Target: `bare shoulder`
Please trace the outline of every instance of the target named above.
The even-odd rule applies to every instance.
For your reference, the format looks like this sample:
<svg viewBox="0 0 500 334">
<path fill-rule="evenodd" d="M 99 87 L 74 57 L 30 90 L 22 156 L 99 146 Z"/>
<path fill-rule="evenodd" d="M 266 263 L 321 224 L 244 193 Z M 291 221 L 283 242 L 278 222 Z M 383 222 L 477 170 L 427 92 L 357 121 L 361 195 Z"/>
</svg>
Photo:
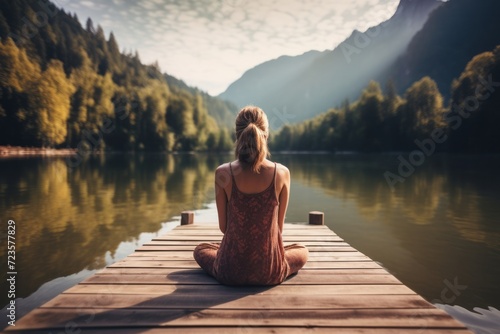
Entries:
<svg viewBox="0 0 500 334">
<path fill-rule="evenodd" d="M 277 163 L 277 172 L 282 173 L 290 174 L 290 172 L 288 168 L 284 165 L 280 163 Z"/>
<path fill-rule="evenodd" d="M 215 172 L 215 181 L 217 185 L 223 188 L 224 188 L 230 184 L 231 176 L 229 163 L 224 163 L 217 168 Z"/>
<path fill-rule="evenodd" d="M 279 163 L 277 163 L 277 173 L 280 178 L 285 180 L 289 180 L 290 178 L 290 173 L 289 169 L 285 166 Z"/>
<path fill-rule="evenodd" d="M 216 174 L 222 173 L 229 172 L 230 168 L 229 163 L 224 163 L 217 167 L 216 172 Z"/>
</svg>

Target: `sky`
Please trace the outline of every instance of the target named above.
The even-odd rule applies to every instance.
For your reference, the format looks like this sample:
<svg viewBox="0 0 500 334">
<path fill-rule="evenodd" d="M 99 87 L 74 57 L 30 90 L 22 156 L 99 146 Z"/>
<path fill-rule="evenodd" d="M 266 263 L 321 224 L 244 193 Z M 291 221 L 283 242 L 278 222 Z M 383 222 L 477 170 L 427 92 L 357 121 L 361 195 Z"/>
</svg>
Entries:
<svg viewBox="0 0 500 334">
<path fill-rule="evenodd" d="M 88 16 L 93 20 L 95 28 L 100 23 L 108 38 L 111 31 L 115 34 L 120 49 L 129 52 L 138 52 L 143 63 L 150 64 L 157 61 L 162 71 L 185 81 L 188 85 L 197 87 L 213 95 L 219 95 L 233 82 L 242 76 L 244 72 L 263 62 L 285 55 L 295 56 L 311 50 L 332 50 L 356 29 L 363 31 L 388 19 L 395 13 L 399 0 L 189 0 L 54 0 L 54 3 L 68 12 L 75 13 L 84 27 Z"/>
</svg>

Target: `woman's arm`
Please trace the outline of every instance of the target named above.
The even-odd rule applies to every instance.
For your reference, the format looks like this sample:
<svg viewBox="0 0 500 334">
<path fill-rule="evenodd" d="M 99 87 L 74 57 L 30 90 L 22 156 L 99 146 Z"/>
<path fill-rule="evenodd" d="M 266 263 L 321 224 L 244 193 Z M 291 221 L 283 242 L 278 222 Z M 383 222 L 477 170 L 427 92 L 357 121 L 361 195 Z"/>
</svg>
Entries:
<svg viewBox="0 0 500 334">
<path fill-rule="evenodd" d="M 226 169 L 225 171 L 224 164 L 223 166 L 218 167 L 215 173 L 215 192 L 216 204 L 218 213 L 219 227 L 223 234 L 225 233 L 227 225 L 227 206 L 228 200 L 225 188 L 228 184 L 230 176 Z"/>
<path fill-rule="evenodd" d="M 279 172 L 279 177 L 281 180 L 280 184 L 283 184 L 279 196 L 279 203 L 278 222 L 279 228 L 282 233 L 283 230 L 284 222 L 288 205 L 290 189 L 290 173 L 287 167 L 280 165 Z"/>
</svg>

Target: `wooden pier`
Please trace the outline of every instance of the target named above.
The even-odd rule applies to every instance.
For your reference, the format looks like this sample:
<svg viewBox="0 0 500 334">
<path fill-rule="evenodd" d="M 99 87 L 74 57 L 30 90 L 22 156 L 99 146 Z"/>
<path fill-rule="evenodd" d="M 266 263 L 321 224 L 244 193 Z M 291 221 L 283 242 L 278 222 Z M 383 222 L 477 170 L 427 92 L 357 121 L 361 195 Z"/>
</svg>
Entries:
<svg viewBox="0 0 500 334">
<path fill-rule="evenodd" d="M 111 265 L 61 294 L 17 321 L 16 326 L 7 328 L 7 332 L 68 333 L 161 333 L 168 331 L 174 333 L 325 333 L 472 333 L 443 311 L 436 308 L 403 284 L 378 264 L 352 247 L 325 225 L 285 224 L 283 235 L 284 244 L 298 242 L 305 244 L 310 250 L 309 260 L 302 270 L 279 286 L 267 287 L 230 287 L 221 285 L 202 271 L 193 259 L 192 251 L 199 242 L 219 242 L 223 236 L 216 225 L 192 225 L 192 214 L 183 214 L 183 221 L 186 225 L 180 226 L 144 245 L 128 257 Z M 322 224 L 322 217 L 318 214 L 311 214 L 311 223 Z"/>
</svg>

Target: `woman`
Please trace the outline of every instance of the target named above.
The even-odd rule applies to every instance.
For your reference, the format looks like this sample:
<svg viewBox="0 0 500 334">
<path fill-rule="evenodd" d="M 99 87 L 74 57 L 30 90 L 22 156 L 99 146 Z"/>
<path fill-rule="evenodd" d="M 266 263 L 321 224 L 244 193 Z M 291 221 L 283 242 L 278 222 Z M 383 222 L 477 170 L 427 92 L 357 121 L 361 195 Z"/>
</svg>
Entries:
<svg viewBox="0 0 500 334">
<path fill-rule="evenodd" d="M 232 285 L 275 285 L 280 283 L 303 267 L 308 257 L 308 251 L 306 247 L 296 244 L 284 246 L 282 240 L 282 231 L 289 198 L 290 184 L 290 172 L 285 166 L 266 160 L 269 155 L 267 141 L 269 132 L 267 116 L 259 107 L 249 106 L 241 110 L 236 119 L 236 146 L 235 153 L 238 160 L 218 166 L 215 175 L 216 201 L 220 229 L 224 235 L 221 243 L 201 243 L 194 251 L 194 257 L 200 267 L 223 284 Z"/>
</svg>

